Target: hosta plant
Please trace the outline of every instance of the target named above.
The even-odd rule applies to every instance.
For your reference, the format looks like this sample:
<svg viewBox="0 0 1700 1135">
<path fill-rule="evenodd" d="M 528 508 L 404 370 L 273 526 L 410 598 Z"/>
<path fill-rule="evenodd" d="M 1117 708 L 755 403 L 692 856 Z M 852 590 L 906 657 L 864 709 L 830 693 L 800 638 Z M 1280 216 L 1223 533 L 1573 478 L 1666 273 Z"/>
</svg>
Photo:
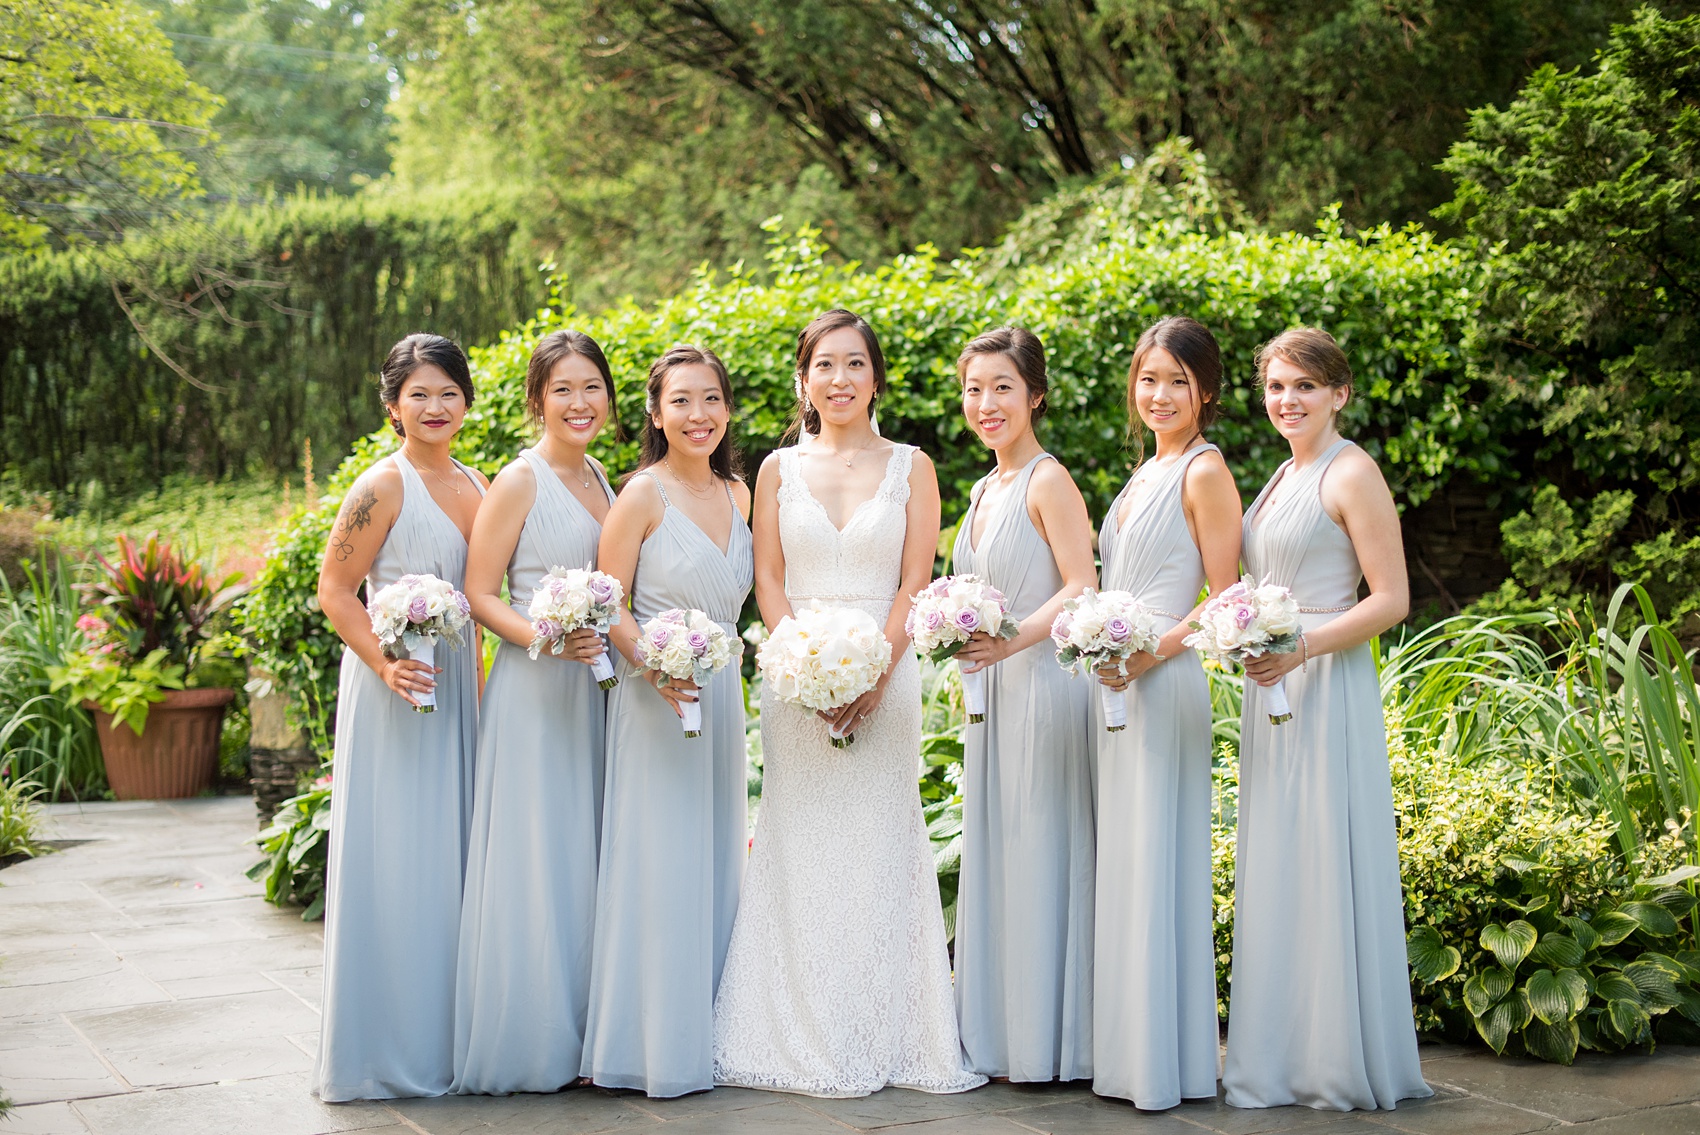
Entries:
<svg viewBox="0 0 1700 1135">
<path fill-rule="evenodd" d="M 1690 865 L 1634 886 L 1623 900 L 1588 911 L 1571 906 L 1561 892 L 1515 869 L 1499 890 L 1498 919 L 1486 923 L 1473 943 L 1452 943 L 1433 925 L 1416 925 L 1407 937 L 1413 982 L 1442 988 L 1429 1010 L 1440 1013 L 1462 1007 L 1478 1035 L 1497 1053 L 1520 1051 L 1555 1063 L 1570 1064 L 1579 1049 L 1606 1051 L 1654 1043 L 1656 1033 L 1688 1041 L 1700 1036 L 1700 951 L 1696 951 L 1692 918 L 1698 901 L 1685 885 L 1700 871 Z M 1446 991 L 1462 975 L 1461 991 L 1450 997 Z M 1669 1028 L 1658 1020 L 1670 1016 Z"/>
<path fill-rule="evenodd" d="M 270 826 L 254 838 L 267 856 L 248 870 L 250 879 L 265 879 L 266 901 L 279 905 L 290 903 L 304 906 L 303 921 L 313 921 L 323 917 L 329 830 L 331 825 L 332 775 L 328 770 L 302 792 L 282 802 Z"/>
</svg>

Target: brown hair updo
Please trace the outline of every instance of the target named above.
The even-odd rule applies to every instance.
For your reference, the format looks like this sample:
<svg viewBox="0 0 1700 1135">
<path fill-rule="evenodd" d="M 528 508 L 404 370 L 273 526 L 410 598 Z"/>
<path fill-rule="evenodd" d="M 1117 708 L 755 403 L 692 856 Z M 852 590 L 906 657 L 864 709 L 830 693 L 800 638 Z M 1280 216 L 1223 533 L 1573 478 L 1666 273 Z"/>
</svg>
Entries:
<svg viewBox="0 0 1700 1135">
<path fill-rule="evenodd" d="M 887 389 L 886 365 L 877 337 L 869 324 L 858 315 L 845 309 L 832 309 L 817 316 L 800 332 L 796 349 L 794 374 L 799 405 L 798 414 L 785 436 L 794 438 L 801 432 L 818 435 L 820 428 L 819 414 L 809 402 L 806 391 L 807 373 L 813 355 L 821 340 L 834 331 L 847 327 L 856 329 L 863 339 L 875 380 L 874 395 L 868 411 L 871 420 L 876 405 Z"/>
<path fill-rule="evenodd" d="M 959 384 L 965 381 L 966 366 L 974 356 L 1000 354 L 1008 357 L 1027 388 L 1029 395 L 1037 394 L 1040 401 L 1031 409 L 1031 418 L 1035 423 L 1044 417 L 1048 409 L 1048 379 L 1044 346 L 1035 334 L 1024 328 L 1011 326 L 984 332 L 970 341 L 957 358 L 956 367 Z"/>
<path fill-rule="evenodd" d="M 676 344 L 651 364 L 646 384 L 645 414 L 638 471 L 661 462 L 667 455 L 669 447 L 665 433 L 654 422 L 660 411 L 660 398 L 667 376 L 679 366 L 700 365 L 710 368 L 717 377 L 729 414 L 726 432 L 709 459 L 711 472 L 725 480 L 741 479 L 741 458 L 732 438 L 731 411 L 733 407 L 732 385 L 726 367 L 711 350 L 691 344 Z"/>
<path fill-rule="evenodd" d="M 416 370 L 425 365 L 434 365 L 443 371 L 463 392 L 468 409 L 474 403 L 475 393 L 466 356 L 459 346 L 450 339 L 430 333 L 414 333 L 394 344 L 379 371 L 379 391 L 387 422 L 397 435 L 405 438 L 405 432 L 399 421 L 389 413 L 389 408 L 398 404 L 401 391 L 406 381 Z"/>
<path fill-rule="evenodd" d="M 1346 388 L 1349 402 L 1353 389 L 1354 379 L 1347 357 L 1333 336 L 1318 328 L 1301 326 L 1283 332 L 1263 345 L 1256 355 L 1257 378 L 1260 385 L 1266 381 L 1269 362 L 1276 358 L 1282 358 L 1316 381 L 1333 388 Z"/>
</svg>

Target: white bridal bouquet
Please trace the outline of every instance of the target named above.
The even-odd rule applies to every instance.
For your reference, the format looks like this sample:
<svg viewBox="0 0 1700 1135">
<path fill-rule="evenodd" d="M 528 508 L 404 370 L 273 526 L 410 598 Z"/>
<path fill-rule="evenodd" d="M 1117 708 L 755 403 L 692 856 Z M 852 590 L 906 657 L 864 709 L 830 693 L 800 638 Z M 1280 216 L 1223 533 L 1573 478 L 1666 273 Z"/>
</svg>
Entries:
<svg viewBox="0 0 1700 1135">
<path fill-rule="evenodd" d="M 699 609 L 674 609 L 662 612 L 643 625 L 636 646 L 642 666 L 674 680 L 692 680 L 700 689 L 708 678 L 742 655 L 742 640 L 728 633 Z M 701 702 L 680 702 L 681 719 L 686 738 L 701 737 Z"/>
<path fill-rule="evenodd" d="M 906 622 L 906 630 L 917 649 L 938 664 L 956 655 L 977 631 L 1008 640 L 1019 632 L 1018 622 L 1008 616 L 1006 597 L 978 575 L 958 574 L 937 579 L 911 598 L 913 604 Z M 986 670 L 960 674 L 969 724 L 983 723 L 986 711 Z"/>
<path fill-rule="evenodd" d="M 1054 621 L 1051 632 L 1059 663 L 1076 674 L 1084 667 L 1089 673 L 1101 665 L 1117 663 L 1140 651 L 1154 652 L 1160 640 L 1155 614 L 1126 591 L 1098 591 L 1088 588 L 1075 598 L 1067 600 Z M 1107 731 L 1121 731 L 1126 725 L 1125 693 L 1099 684 Z"/>
<path fill-rule="evenodd" d="M 388 655 L 399 658 L 397 643 L 406 650 L 406 657 L 434 668 L 435 643 L 444 638 L 456 647 L 463 643 L 458 631 L 469 622 L 470 608 L 465 596 L 443 580 L 430 574 L 409 574 L 380 589 L 369 600 L 367 606 L 373 631 Z M 436 703 L 435 690 L 416 694 L 417 712 L 433 713 Z"/>
<path fill-rule="evenodd" d="M 1266 582 L 1257 585 L 1249 575 L 1208 601 L 1196 621 L 1190 624 L 1196 632 L 1184 639 L 1186 645 L 1217 661 L 1240 663 L 1267 653 L 1287 653 L 1297 649 L 1301 627 L 1299 608 L 1288 588 Z M 1271 724 L 1282 724 L 1293 717 L 1280 680 L 1265 689 L 1263 695 Z"/>
<path fill-rule="evenodd" d="M 863 610 L 845 607 L 808 607 L 782 619 L 758 650 L 757 661 L 765 686 L 781 699 L 818 712 L 833 710 L 846 705 L 873 688 L 892 660 L 892 649 L 880 626 Z M 829 740 L 836 749 L 852 745 L 855 733 L 829 730 Z"/>
<path fill-rule="evenodd" d="M 527 652 L 535 660 L 544 648 L 557 656 L 563 652 L 567 635 L 581 629 L 591 629 L 605 636 L 620 619 L 623 590 L 618 580 L 608 574 L 588 568 L 570 570 L 557 566 L 550 569 L 534 592 L 527 611 L 535 634 Z M 591 663 L 593 674 L 602 690 L 612 689 L 618 681 L 605 649 L 603 654 Z"/>
</svg>

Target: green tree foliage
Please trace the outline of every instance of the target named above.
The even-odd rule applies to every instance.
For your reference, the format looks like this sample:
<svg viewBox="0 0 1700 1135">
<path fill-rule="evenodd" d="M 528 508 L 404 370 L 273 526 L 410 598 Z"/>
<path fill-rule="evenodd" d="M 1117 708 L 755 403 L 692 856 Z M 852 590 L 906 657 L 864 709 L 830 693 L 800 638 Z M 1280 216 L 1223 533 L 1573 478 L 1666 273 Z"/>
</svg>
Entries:
<svg viewBox="0 0 1700 1135">
<path fill-rule="evenodd" d="M 0 0 L 0 251 L 110 236 L 201 193 L 193 157 L 214 142 L 210 124 L 219 103 L 212 93 L 188 79 L 150 13 L 123 0 Z"/>
<path fill-rule="evenodd" d="M 1662 607 L 1679 616 L 1700 606 L 1700 429 L 1700 202 L 1700 17 L 1668 19 L 1648 8 L 1614 31 L 1594 74 L 1543 67 L 1507 108 L 1478 110 L 1444 167 L 1459 183 L 1446 215 L 1459 221 L 1490 268 L 1481 332 L 1472 345 L 1481 372 L 1515 419 L 1530 425 L 1524 444 L 1547 487 L 1536 493 L 1530 510 L 1506 523 L 1507 553 L 1524 588 L 1553 598 L 1608 591 L 1616 578 L 1647 583 Z"/>
<path fill-rule="evenodd" d="M 216 172 L 208 171 L 208 181 L 224 181 L 227 193 L 249 195 L 269 187 L 287 194 L 300 186 L 345 192 L 388 171 L 390 62 L 383 53 L 387 36 L 367 26 L 372 5 L 345 0 L 326 4 L 307 0 L 148 0 L 189 76 L 225 100 L 211 123 L 222 143 Z"/>
<path fill-rule="evenodd" d="M 1193 138 L 1256 218 L 1280 226 L 1306 226 L 1333 200 L 1357 226 L 1422 218 L 1448 194 L 1434 166 L 1462 130 L 1469 107 L 1506 101 L 1536 62 L 1581 63 L 1625 3 L 1578 5 L 1572 0 L 1417 0 L 1396 4 L 1350 0 L 1205 0 L 1181 6 L 1149 0 L 921 4 L 900 0 L 540 0 L 468 6 L 401 0 L 388 17 L 409 51 L 397 169 L 499 168 L 533 185 L 558 227 L 576 298 L 594 305 L 630 290 L 645 299 L 670 293 L 701 259 L 724 265 L 757 252 L 738 239 L 753 196 L 763 209 L 820 222 L 829 245 L 849 259 L 874 259 L 930 242 L 946 250 L 990 244 L 1030 204 L 1147 156 L 1168 139 Z"/>
<path fill-rule="evenodd" d="M 166 229 L 121 246 L 0 260 L 0 464 L 27 486 L 67 489 L 96 478 L 117 489 L 135 489 L 180 470 L 212 475 L 293 468 L 308 437 L 321 455 L 336 456 L 382 420 L 371 376 L 391 343 L 424 327 L 476 344 L 535 309 L 543 291 L 513 199 L 489 194 L 458 199 L 401 197 L 297 198 L 276 205 L 225 214 L 209 224 Z M 144 271 L 147 293 L 194 299 L 208 315 L 160 304 L 149 309 L 145 341 L 126 318 L 110 282 L 115 258 L 122 272 Z M 262 286 L 225 286 L 207 274 L 206 263 L 229 264 Z M 149 344 L 163 344 L 169 361 Z"/>
</svg>

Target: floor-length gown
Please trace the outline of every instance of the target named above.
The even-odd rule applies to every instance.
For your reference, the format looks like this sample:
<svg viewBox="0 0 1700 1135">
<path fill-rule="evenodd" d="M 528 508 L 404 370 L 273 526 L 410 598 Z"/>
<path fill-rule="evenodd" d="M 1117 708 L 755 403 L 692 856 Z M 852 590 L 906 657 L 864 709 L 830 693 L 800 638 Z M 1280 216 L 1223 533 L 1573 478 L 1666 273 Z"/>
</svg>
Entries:
<svg viewBox="0 0 1700 1135">
<path fill-rule="evenodd" d="M 1228 1104 L 1244 1108 L 1297 1104 L 1333 1110 L 1392 1108 L 1400 1100 L 1431 1095 L 1421 1076 L 1409 989 L 1398 851 L 1382 710 L 1372 649 L 1367 644 L 1316 657 L 1284 678 L 1293 718 L 1280 726 L 1269 724 L 1261 688 L 1248 682 L 1242 721 L 1233 977 L 1224 1084 Z M 1312 632 L 1355 604 L 1362 572 L 1349 537 L 1327 514 L 1318 495 L 1324 472 L 1349 442 L 1342 439 L 1302 472 L 1285 463 L 1245 515 L 1244 559 L 1253 576 L 1289 587 L 1300 605 L 1305 629 Z M 1278 483 L 1280 496 L 1265 510 L 1264 502 Z"/>
<path fill-rule="evenodd" d="M 609 695 L 606 738 L 607 771 L 589 1011 L 582 1072 L 600 1086 L 643 1090 L 652 1097 L 670 1097 L 713 1087 L 711 1037 L 713 1008 L 735 916 L 748 843 L 743 695 L 739 673 L 733 665 L 707 680 L 701 694 L 702 736 L 688 739 L 671 705 L 621 657 L 616 668 L 621 683 Z M 749 527 L 735 509 L 725 552 L 668 498 L 655 477 L 665 506 L 663 520 L 642 545 L 631 595 L 633 611 L 640 624 L 670 608 L 699 608 L 731 635 L 754 577 Z"/>
<path fill-rule="evenodd" d="M 453 1071 L 455 970 L 472 792 L 477 722 L 477 636 L 469 624 L 459 648 L 442 641 L 435 650 L 437 710 L 420 714 L 351 651 L 343 652 L 337 704 L 332 815 L 327 871 L 322 1023 L 315 1078 L 319 1097 L 328 1101 L 441 1095 L 449 1089 Z M 365 580 L 368 595 L 408 574 L 430 574 L 463 588 L 467 542 L 402 453 L 390 456 L 403 479 L 403 505 Z M 467 483 L 483 492 L 475 478 L 463 472 Z"/>
<path fill-rule="evenodd" d="M 856 729 L 852 747 L 831 748 L 826 725 L 814 713 L 762 692 L 763 791 L 746 883 L 714 1015 L 714 1075 L 719 1083 L 831 1097 L 861 1096 L 893 1084 L 934 1092 L 961 1092 L 985 1081 L 963 1067 L 936 876 L 923 820 L 917 784 L 921 715 L 919 673 L 914 654 L 906 649 L 899 656 L 880 707 Z M 859 607 L 883 626 L 900 584 L 912 446 L 895 445 L 880 486 L 839 531 L 808 488 L 795 448 L 779 449 L 778 521 L 791 603 Z"/>
<path fill-rule="evenodd" d="M 1188 648 L 1154 667 L 1127 687 L 1125 730 L 1111 734 L 1103 728 L 1101 709 L 1094 713 L 1099 782 L 1095 1091 L 1150 1109 L 1172 1108 L 1184 1098 L 1214 1098 L 1219 1062 L 1211 865 L 1211 704 L 1200 658 Z M 1166 633 L 1192 610 L 1206 581 L 1200 553 L 1186 522 L 1182 493 L 1187 468 L 1196 457 L 1217 447 L 1203 443 L 1190 449 L 1154 477 L 1130 506 L 1125 524 L 1117 520 L 1127 488 L 1112 503 L 1099 535 L 1104 588 L 1129 592 L 1160 615 L 1159 631 Z"/>
<path fill-rule="evenodd" d="M 456 996 L 454 1092 L 475 1093 L 558 1090 L 580 1076 L 590 971 L 603 784 L 605 694 L 587 665 L 542 654 L 534 661 L 524 647 L 503 642 L 490 672 L 481 705 L 474 808 L 461 926 Z M 521 452 L 536 481 L 536 493 L 507 569 L 512 607 L 524 617 L 533 592 L 551 568 L 594 566 L 601 525 L 533 448 Z M 597 472 L 601 488 L 611 502 L 614 494 Z"/>
<path fill-rule="evenodd" d="M 1062 670 L 1047 639 L 991 666 L 987 673 L 985 721 L 964 731 L 964 849 L 958 896 L 955 947 L 955 990 L 963 1050 L 973 1071 L 1018 1081 L 1090 1078 L 1093 1068 L 1094 785 L 1089 738 L 1091 679 Z M 1023 620 L 1050 600 L 1064 583 L 1051 548 L 1034 527 L 1027 508 L 1028 487 L 1036 466 L 1051 456 L 1042 453 L 1027 464 L 986 523 L 977 547 L 972 536 L 985 484 L 976 485 L 970 507 L 958 528 L 951 570 L 979 575 L 1005 594 L 1012 616 Z"/>
</svg>

